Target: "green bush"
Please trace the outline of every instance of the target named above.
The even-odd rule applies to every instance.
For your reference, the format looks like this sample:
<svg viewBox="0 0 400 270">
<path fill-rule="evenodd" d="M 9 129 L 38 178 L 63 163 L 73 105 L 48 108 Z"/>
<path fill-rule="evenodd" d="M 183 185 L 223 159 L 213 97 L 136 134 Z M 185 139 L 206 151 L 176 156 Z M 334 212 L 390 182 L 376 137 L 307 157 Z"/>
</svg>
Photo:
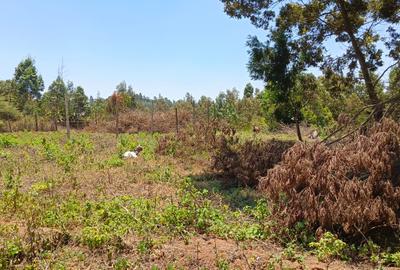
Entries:
<svg viewBox="0 0 400 270">
<path fill-rule="evenodd" d="M 326 232 L 321 239 L 317 242 L 312 242 L 308 245 L 313 248 L 315 248 L 313 252 L 317 255 L 318 259 L 322 261 L 326 261 L 333 258 L 348 259 L 347 254 L 346 256 L 345 252 L 348 247 L 346 243 L 341 240 L 337 238 L 330 232 Z"/>
</svg>

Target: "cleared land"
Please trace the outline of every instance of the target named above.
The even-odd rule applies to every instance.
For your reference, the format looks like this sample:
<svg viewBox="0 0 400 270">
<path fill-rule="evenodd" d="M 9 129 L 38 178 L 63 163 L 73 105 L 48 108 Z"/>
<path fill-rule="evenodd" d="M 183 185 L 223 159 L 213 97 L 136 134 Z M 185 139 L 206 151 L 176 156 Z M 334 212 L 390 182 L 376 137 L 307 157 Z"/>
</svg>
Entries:
<svg viewBox="0 0 400 270">
<path fill-rule="evenodd" d="M 273 220 L 268 219 L 270 212 L 268 203 L 253 189 L 245 188 L 226 188 L 210 171 L 210 154 L 206 151 L 199 151 L 189 155 L 161 155 L 156 153 L 158 135 L 145 134 L 121 135 L 117 140 L 113 134 L 73 132 L 71 141 L 67 142 L 63 133 L 38 133 L 22 132 L 0 135 L 0 168 L 2 180 L 0 184 L 0 269 L 203 269 L 373 269 L 375 265 L 332 260 L 322 262 L 307 249 L 288 243 L 284 246 L 280 245 L 270 229 L 273 225 Z M 123 151 L 134 148 L 138 143 L 145 148 L 138 159 L 123 160 L 119 157 Z"/>
</svg>

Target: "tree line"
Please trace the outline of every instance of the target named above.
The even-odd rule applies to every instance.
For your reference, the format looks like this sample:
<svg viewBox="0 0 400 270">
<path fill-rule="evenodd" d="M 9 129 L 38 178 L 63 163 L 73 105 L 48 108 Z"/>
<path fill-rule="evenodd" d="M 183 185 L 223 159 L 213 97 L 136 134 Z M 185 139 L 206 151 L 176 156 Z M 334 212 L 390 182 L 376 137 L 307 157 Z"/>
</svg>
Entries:
<svg viewBox="0 0 400 270">
<path fill-rule="evenodd" d="M 255 125 L 262 128 L 275 129 L 282 123 L 296 126 L 297 138 L 302 141 L 301 124 L 311 125 L 326 133 L 348 117 L 355 115 L 359 116 L 355 121 L 361 122 L 372 117 L 378 121 L 389 111 L 384 107 L 391 101 L 389 112 L 396 118 L 400 116 L 397 96 L 400 94 L 400 34 L 398 30 L 400 19 L 400 4 L 397 0 L 355 1 L 319 1 L 221 0 L 228 15 L 237 18 L 247 18 L 257 27 L 265 30 L 267 39 L 264 43 L 256 37 L 249 37 L 247 43 L 249 56 L 248 69 L 252 79 L 265 81 L 264 89 L 255 89 L 249 82 L 241 93 L 236 89 L 230 89 L 219 93 L 215 99 L 203 96 L 196 101 L 189 92 L 183 99 L 173 101 L 161 96 L 149 98 L 135 92 L 132 87 L 123 82 L 117 85 L 113 94 L 109 98 L 95 97 L 87 97 L 83 88 L 75 85 L 70 81 L 64 82 L 62 76 L 58 76 L 45 91 L 44 82 L 37 70 L 33 58 L 24 59 L 16 68 L 12 79 L 0 81 L 0 121 L 12 131 L 12 121 L 27 117 L 35 120 L 35 130 L 38 130 L 38 118 L 48 119 L 54 128 L 66 122 L 67 109 L 72 126 L 83 127 L 88 121 L 97 123 L 106 120 L 115 120 L 117 130 L 120 115 L 128 111 L 144 111 L 153 119 L 154 111 L 168 111 L 176 108 L 193 114 L 193 119 L 197 117 L 210 118 L 238 128 L 250 128 Z M 341 55 L 333 54 L 332 43 L 346 48 Z M 310 68 L 320 68 L 319 76 L 310 72 Z M 369 108 L 359 114 L 360 108 Z"/>
</svg>

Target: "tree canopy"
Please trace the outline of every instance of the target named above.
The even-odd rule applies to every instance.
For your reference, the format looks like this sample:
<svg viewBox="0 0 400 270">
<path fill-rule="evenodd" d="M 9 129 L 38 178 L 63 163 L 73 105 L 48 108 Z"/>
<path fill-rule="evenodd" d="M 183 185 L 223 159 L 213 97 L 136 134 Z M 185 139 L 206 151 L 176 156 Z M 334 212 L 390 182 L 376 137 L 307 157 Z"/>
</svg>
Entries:
<svg viewBox="0 0 400 270">
<path fill-rule="evenodd" d="M 342 0 L 322 1 L 318 0 L 294 1 L 280 0 L 276 1 L 266 0 L 220 0 L 224 3 L 226 13 L 232 17 L 241 18 L 249 18 L 254 25 L 265 30 L 270 30 L 270 22 L 274 21 L 276 27 L 290 33 L 295 42 L 293 47 L 302 58 L 302 62 L 306 67 L 319 61 L 321 69 L 334 70 L 342 74 L 356 78 L 361 74 L 361 79 L 365 85 L 365 91 L 371 104 L 374 104 L 376 109 L 375 118 L 380 119 L 384 108 L 380 105 L 381 99 L 376 88 L 378 82 L 382 76 L 373 79 L 373 73 L 384 64 L 383 59 L 384 49 L 387 56 L 393 60 L 395 65 L 399 63 L 400 53 L 399 33 L 395 26 L 400 23 L 400 2 L 396 0 L 378 0 L 370 1 L 364 0 L 350 1 Z M 325 44 L 332 40 L 348 46 L 342 56 L 335 57 L 325 53 L 326 49 Z M 382 26 L 386 28 L 386 35 L 378 33 L 377 28 Z M 278 9 L 278 14 L 274 13 Z M 321 55 L 325 57 L 317 57 Z"/>
<path fill-rule="evenodd" d="M 36 69 L 34 60 L 29 57 L 20 62 L 20 63 L 15 70 L 14 77 L 14 81 L 16 85 L 18 92 L 18 106 L 20 110 L 23 110 L 25 106 L 28 101 L 34 99 L 38 99 L 41 97 L 41 93 L 44 89 L 44 83 L 42 77 L 38 73 L 37 69 Z"/>
</svg>

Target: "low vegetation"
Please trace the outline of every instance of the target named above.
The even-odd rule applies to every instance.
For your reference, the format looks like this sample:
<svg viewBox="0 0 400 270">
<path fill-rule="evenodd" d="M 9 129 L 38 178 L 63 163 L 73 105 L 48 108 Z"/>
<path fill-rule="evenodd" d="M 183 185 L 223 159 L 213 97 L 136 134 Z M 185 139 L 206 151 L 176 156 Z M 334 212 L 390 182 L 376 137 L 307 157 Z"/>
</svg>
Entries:
<svg viewBox="0 0 400 270">
<path fill-rule="evenodd" d="M 309 223 L 310 219 L 300 218 L 292 223 L 282 223 L 287 220 L 276 212 L 284 211 L 289 218 L 294 200 L 290 200 L 291 193 L 282 201 L 275 201 L 275 196 L 264 197 L 265 188 L 260 191 L 226 184 L 229 178 L 235 184 L 239 178 L 245 183 L 250 176 L 242 175 L 220 178 L 208 161 L 211 157 L 204 151 L 195 152 L 196 146 L 181 144 L 184 149 L 193 149 L 190 156 L 180 156 L 172 152 L 158 153 L 160 135 L 144 133 L 131 135 L 125 134 L 116 139 L 112 134 L 74 132 L 70 140 L 66 140 L 63 133 L 38 133 L 25 132 L 0 135 L 1 196 L 0 201 L 0 268 L 60 269 L 105 266 L 116 269 L 145 268 L 150 269 L 178 269 L 199 266 L 211 269 L 251 268 L 260 269 L 279 267 L 298 267 L 302 265 L 338 265 L 342 267 L 368 258 L 370 265 L 399 265 L 399 257 L 392 244 L 388 250 L 385 246 L 374 243 L 364 229 L 363 224 L 356 223 L 357 227 L 368 237 L 368 241 L 359 241 L 356 246 L 335 228 L 335 234 L 329 232 L 319 235 L 314 233 L 315 224 Z M 245 142 L 243 148 L 255 155 L 265 153 L 265 149 L 275 149 L 281 154 L 294 143 L 273 141 L 265 144 L 258 142 Z M 288 150 L 281 162 L 274 160 L 267 172 L 267 177 L 286 164 L 288 156 L 300 146 L 296 145 Z M 121 153 L 140 144 L 144 149 L 139 159 L 121 159 Z M 393 122 L 386 122 L 371 131 L 371 135 L 397 128 Z M 262 157 L 247 162 L 259 167 L 266 162 Z M 311 203 L 308 208 L 300 211 L 305 214 L 313 210 Z M 259 151 L 250 151 L 247 145 L 252 145 Z M 221 148 L 214 151 L 216 156 L 221 155 Z M 265 178 L 261 178 L 261 186 L 265 186 Z M 313 260 L 314 253 L 320 262 Z M 282 209 L 283 204 L 290 208 Z"/>
</svg>

